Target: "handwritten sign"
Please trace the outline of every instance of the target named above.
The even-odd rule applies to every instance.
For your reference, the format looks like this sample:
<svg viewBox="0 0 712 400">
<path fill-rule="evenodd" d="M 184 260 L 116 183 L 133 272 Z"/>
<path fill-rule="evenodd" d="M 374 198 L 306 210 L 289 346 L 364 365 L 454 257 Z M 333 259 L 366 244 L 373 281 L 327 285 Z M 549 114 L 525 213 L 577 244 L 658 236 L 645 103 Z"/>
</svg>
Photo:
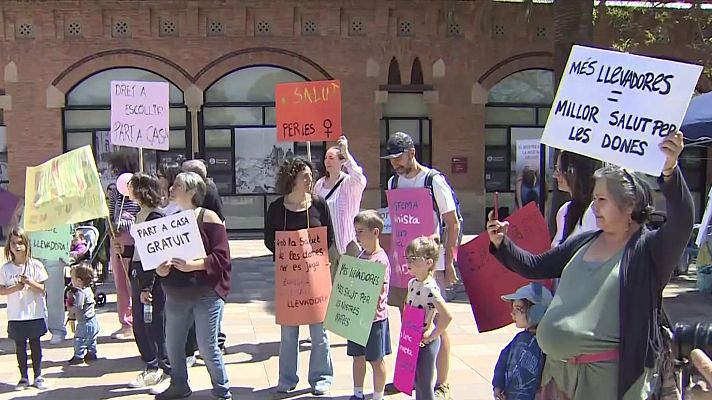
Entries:
<svg viewBox="0 0 712 400">
<path fill-rule="evenodd" d="M 502 295 L 513 293 L 516 289 L 529 283 L 526 279 L 508 270 L 489 253 L 490 240 L 486 233 L 482 233 L 476 238 L 460 247 L 459 252 L 458 264 L 479 332 L 485 332 L 498 329 L 513 322 L 510 315 L 511 306 L 500 299 Z M 546 222 L 534 202 L 529 204 L 512 214 L 509 218 L 508 238 L 520 247 L 528 251 L 538 254 L 550 249 L 549 234 Z M 542 282 L 551 289 L 551 281 Z"/>
<path fill-rule="evenodd" d="M 186 261 L 206 257 L 205 251 L 193 209 L 154 220 L 132 225 L 130 232 L 135 242 L 135 247 L 139 254 L 143 269 L 147 271 L 156 269 L 160 264 L 173 258 L 181 259 Z"/>
<path fill-rule="evenodd" d="M 19 198 L 10 192 L 0 189 L 0 226 L 7 225 L 11 220 L 15 212 L 17 205 L 19 202 Z"/>
<path fill-rule="evenodd" d="M 35 167 L 27 167 L 26 176 L 26 186 L 24 214 L 24 228 L 28 231 L 38 231 L 51 229 L 63 224 L 71 224 L 108 216 L 109 212 L 90 145 L 63 154 Z"/>
<path fill-rule="evenodd" d="M 358 259 L 344 254 L 340 259 L 324 323 L 325 328 L 365 347 L 367 344 L 370 332 L 374 319 L 386 272 L 386 266 L 381 263 Z"/>
<path fill-rule="evenodd" d="M 541 142 L 550 146 L 574 152 L 656 176 L 661 173 L 665 158 L 658 146 L 668 135 L 678 130 L 702 70 L 700 66 L 580 46 L 573 46 L 560 84 L 550 112 Z"/>
<path fill-rule="evenodd" d="M 276 231 L 275 278 L 275 285 L 276 323 L 280 325 L 294 326 L 324 322 L 332 286 L 327 247 L 327 231 L 325 226 L 294 231 Z"/>
<path fill-rule="evenodd" d="M 32 256 L 41 259 L 49 261 L 53 261 L 61 259 L 65 260 L 69 260 L 69 255 L 72 237 L 72 225 L 64 224 L 50 230 L 31 232 L 30 237 Z"/>
<path fill-rule="evenodd" d="M 698 232 L 695 242 L 697 247 L 700 247 L 705 240 L 707 236 L 708 229 L 710 221 L 712 217 L 712 188 L 711 186 L 708 196 L 708 200 L 707 204 Z"/>
<path fill-rule="evenodd" d="M 119 81 L 111 81 L 111 144 L 124 146 L 162 150 L 169 150 L 169 84 L 165 82 Z"/>
<path fill-rule="evenodd" d="M 391 277 L 390 286 L 405 288 L 412 277 L 408 270 L 405 251 L 408 244 L 414 239 L 421 236 L 431 236 L 435 231 L 435 226 L 432 197 L 427 188 L 409 188 L 403 189 L 387 190 L 388 207 L 392 223 L 391 249 L 396 253 L 396 262 L 391 265 Z"/>
<path fill-rule="evenodd" d="M 278 141 L 304 142 L 309 141 L 333 141 L 341 135 L 341 119 L 342 119 L 340 82 L 337 80 L 319 81 L 277 84 L 275 97 L 277 134 Z"/>
<path fill-rule="evenodd" d="M 396 388 L 407 395 L 411 395 L 414 383 L 417 366 L 417 361 L 420 348 L 420 344 L 423 336 L 423 325 L 425 318 L 425 310 L 406 305 L 403 313 L 399 344 L 394 375 L 394 384 Z"/>
</svg>

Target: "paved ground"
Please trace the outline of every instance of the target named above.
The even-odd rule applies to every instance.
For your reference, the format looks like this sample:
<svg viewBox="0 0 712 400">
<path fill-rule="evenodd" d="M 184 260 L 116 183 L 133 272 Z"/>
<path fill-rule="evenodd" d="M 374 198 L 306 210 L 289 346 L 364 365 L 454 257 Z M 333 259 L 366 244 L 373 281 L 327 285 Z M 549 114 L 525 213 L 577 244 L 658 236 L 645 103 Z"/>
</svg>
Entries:
<svg viewBox="0 0 712 400">
<path fill-rule="evenodd" d="M 259 240 L 231 241 L 233 260 L 233 288 L 226 308 L 223 330 L 227 333 L 229 353 L 225 358 L 234 396 L 239 399 L 270 399 L 278 376 L 279 327 L 274 323 L 273 304 L 273 278 L 271 258 Z M 12 343 L 5 337 L 6 313 L 0 311 L 0 389 L 0 399 L 49 399 L 53 400 L 118 399 L 151 399 L 146 390 L 127 390 L 124 385 L 135 377 L 141 366 L 134 341 L 116 341 L 108 337 L 116 329 L 115 300 L 111 285 L 102 285 L 101 290 L 109 293 L 109 304 L 98 312 L 101 329 L 99 344 L 100 360 L 89 366 L 68 367 L 65 363 L 72 355 L 71 340 L 55 347 L 49 344 L 49 334 L 44 339 L 44 373 L 53 388 L 41 393 L 33 389 L 14 393 L 14 385 L 19 378 Z M 461 292 L 451 307 L 454 317 L 450 333 L 454 344 L 450 380 L 455 400 L 478 400 L 491 399 L 491 378 L 494 364 L 501 348 L 510 340 L 516 330 L 511 326 L 487 334 L 479 334 L 465 296 Z M 674 320 L 701 318 L 712 321 L 711 297 L 697 295 L 692 288 L 695 282 L 684 278 L 671 284 L 668 291 L 671 298 L 666 304 Z M 331 333 L 332 349 L 336 374 L 331 399 L 348 399 L 351 393 L 351 360 L 346 355 L 345 340 Z M 191 384 L 195 393 L 191 399 L 210 399 L 210 381 L 205 367 L 200 364 L 190 370 Z M 307 392 L 306 373 L 310 345 L 303 343 L 301 349 L 302 381 L 293 399 L 314 398 Z M 396 310 L 390 318 L 393 344 L 395 349 L 399 323 Z M 389 371 L 393 370 L 396 355 L 391 355 L 387 360 Z M 370 374 L 366 378 L 367 393 L 371 393 Z M 407 399 L 406 395 L 396 395 L 391 399 Z"/>
</svg>

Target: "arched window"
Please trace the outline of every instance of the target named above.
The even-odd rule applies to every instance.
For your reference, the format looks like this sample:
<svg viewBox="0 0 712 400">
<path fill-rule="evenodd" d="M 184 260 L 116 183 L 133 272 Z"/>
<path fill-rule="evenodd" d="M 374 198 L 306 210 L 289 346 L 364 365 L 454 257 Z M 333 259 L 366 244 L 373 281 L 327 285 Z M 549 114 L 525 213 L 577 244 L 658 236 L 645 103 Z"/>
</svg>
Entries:
<svg viewBox="0 0 712 400">
<path fill-rule="evenodd" d="M 542 171 L 540 153 L 541 147 L 539 142 L 554 97 L 553 72 L 537 68 L 514 73 L 504 78 L 490 89 L 486 107 L 485 168 L 485 187 L 488 192 L 500 192 L 500 207 L 506 207 L 505 214 L 531 201 L 535 201 L 542 206 L 545 196 L 541 189 Z M 551 183 L 551 168 L 544 168 L 543 180 Z M 492 207 L 492 197 L 487 195 L 487 207 Z M 553 159 L 553 150 L 546 156 Z"/>
<path fill-rule="evenodd" d="M 388 72 L 388 77 L 387 81 L 388 85 L 401 85 L 402 81 L 401 78 L 401 74 L 399 66 L 397 59 L 393 57 L 390 62 Z"/>
<path fill-rule="evenodd" d="M 423 85 L 424 81 L 421 62 L 420 62 L 419 58 L 416 57 L 413 62 L 411 70 L 411 76 L 410 81 L 411 85 Z"/>
<path fill-rule="evenodd" d="M 307 149 L 306 143 L 276 142 L 275 86 L 280 83 L 299 82 L 308 80 L 304 76 L 282 67 L 267 65 L 255 65 L 232 71 L 214 82 L 205 92 L 205 103 L 202 110 L 202 123 L 204 134 L 199 138 L 208 166 L 209 174 L 214 180 L 223 199 L 227 228 L 231 230 L 262 230 L 264 214 L 269 203 L 278 197 L 275 188 L 276 173 L 284 160 L 295 155 L 306 157 Z M 311 143 L 312 162 L 318 166 L 323 162 L 324 142 Z"/>
<path fill-rule="evenodd" d="M 115 80 L 151 81 L 166 82 L 165 78 L 152 72 L 136 68 L 115 68 L 102 71 L 86 78 L 71 89 L 67 94 L 66 106 L 64 110 L 64 151 L 71 150 L 86 145 L 91 145 L 94 150 L 98 170 L 105 187 L 114 180 L 107 162 L 108 155 L 118 147 L 110 144 L 110 81 Z M 147 173 L 155 172 L 159 163 L 174 161 L 181 157 L 189 157 L 191 153 L 190 142 L 190 124 L 186 124 L 187 110 L 184 105 L 183 92 L 170 81 L 169 114 L 170 124 L 169 151 L 144 150 L 144 167 Z"/>
</svg>

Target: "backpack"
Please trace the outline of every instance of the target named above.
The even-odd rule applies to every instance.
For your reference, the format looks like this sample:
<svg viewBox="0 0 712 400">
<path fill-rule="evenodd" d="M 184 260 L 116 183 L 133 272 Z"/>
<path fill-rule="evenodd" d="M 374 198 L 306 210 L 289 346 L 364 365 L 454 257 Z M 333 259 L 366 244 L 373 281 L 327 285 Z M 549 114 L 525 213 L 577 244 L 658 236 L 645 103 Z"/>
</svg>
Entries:
<svg viewBox="0 0 712 400">
<path fill-rule="evenodd" d="M 433 201 L 434 210 L 438 220 L 440 237 L 443 238 L 446 230 L 446 225 L 442 219 L 436 199 L 434 196 L 433 185 L 433 181 L 436 176 L 442 176 L 445 180 L 450 190 L 455 203 L 455 210 L 457 219 L 460 225 L 460 230 L 457 244 L 460 245 L 463 235 L 462 225 L 464 220 L 461 213 L 459 201 L 454 191 L 444 175 L 440 171 L 431 168 L 426 175 L 424 182 L 424 187 L 429 190 Z M 399 174 L 394 174 L 391 179 L 390 190 L 396 189 L 398 188 Z"/>
</svg>

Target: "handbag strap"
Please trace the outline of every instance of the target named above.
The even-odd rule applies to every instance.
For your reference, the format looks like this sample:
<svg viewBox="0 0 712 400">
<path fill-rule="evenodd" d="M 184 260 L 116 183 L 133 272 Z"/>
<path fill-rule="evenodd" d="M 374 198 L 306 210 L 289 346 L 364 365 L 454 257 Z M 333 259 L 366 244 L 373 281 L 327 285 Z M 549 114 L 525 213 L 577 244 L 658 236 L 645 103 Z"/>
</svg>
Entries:
<svg viewBox="0 0 712 400">
<path fill-rule="evenodd" d="M 325 197 L 325 200 L 328 200 L 333 194 L 343 181 L 345 178 L 346 177 L 341 177 L 331 189 Z"/>
</svg>

